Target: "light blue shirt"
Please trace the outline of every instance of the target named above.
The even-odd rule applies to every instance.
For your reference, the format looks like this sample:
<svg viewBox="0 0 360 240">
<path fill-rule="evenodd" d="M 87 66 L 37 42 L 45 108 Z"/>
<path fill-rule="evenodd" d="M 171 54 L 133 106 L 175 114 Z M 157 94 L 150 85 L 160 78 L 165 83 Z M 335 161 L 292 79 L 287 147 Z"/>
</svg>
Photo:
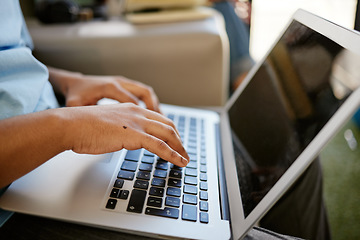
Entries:
<svg viewBox="0 0 360 240">
<path fill-rule="evenodd" d="M 51 85 L 48 81 L 48 73 L 47 68 L 34 57 L 31 50 L 33 46 L 31 38 L 26 27 L 18 0 L 1 0 L 0 9 L 0 119 L 8 118 L 14 116 L 43 110 L 51 108 L 59 107 Z"/>
<path fill-rule="evenodd" d="M 59 107 L 51 85 L 48 81 L 48 73 L 47 68 L 32 55 L 32 51 L 33 43 L 26 27 L 25 23 L 18 0 L 0 0 L 0 92 L 0 119 L 3 119 L 18 115 L 30 113 L 52 108 Z M 5 211 L 0 209 L 0 227 L 13 213 Z M 0 188 L 0 197 L 4 190 Z"/>
</svg>

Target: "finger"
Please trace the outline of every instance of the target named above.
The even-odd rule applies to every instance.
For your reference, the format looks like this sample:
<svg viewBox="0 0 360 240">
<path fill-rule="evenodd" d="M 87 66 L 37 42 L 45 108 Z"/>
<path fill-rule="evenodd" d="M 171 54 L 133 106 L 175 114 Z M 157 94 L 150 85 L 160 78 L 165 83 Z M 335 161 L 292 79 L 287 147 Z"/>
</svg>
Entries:
<svg viewBox="0 0 360 240">
<path fill-rule="evenodd" d="M 146 135 L 148 136 L 143 139 L 145 140 L 143 143 L 142 147 L 155 154 L 159 157 L 176 165 L 180 167 L 185 167 L 188 163 L 189 161 L 176 151 L 173 149 L 164 141 L 151 135 Z"/>
<path fill-rule="evenodd" d="M 66 106 L 68 107 L 85 106 L 96 105 L 97 103 L 101 98 L 95 96 L 89 97 L 82 97 L 79 95 L 73 95 L 68 97 L 67 96 L 66 102 Z"/>
<path fill-rule="evenodd" d="M 182 144 L 181 138 L 179 133 L 173 121 L 161 114 L 150 110 L 141 108 L 137 106 L 134 106 L 137 111 L 143 116 L 147 119 L 146 124 L 142 124 L 144 127 L 144 131 L 163 140 L 171 147 L 177 151 L 184 157 L 187 159 L 189 159 L 188 155 Z"/>
<path fill-rule="evenodd" d="M 69 107 L 81 106 L 82 105 L 79 97 L 70 97 L 66 99 L 66 106 Z"/>
<path fill-rule="evenodd" d="M 160 103 L 156 95 L 154 94 L 151 100 L 146 102 L 146 100 L 143 100 L 148 109 L 155 111 L 162 114 L 161 110 L 160 109 Z"/>
<path fill-rule="evenodd" d="M 83 106 L 94 105 L 88 102 L 90 101 L 85 101 L 81 96 L 77 95 L 72 95 L 66 98 L 66 106 L 68 107 L 72 107 Z"/>
<path fill-rule="evenodd" d="M 152 120 L 148 120 L 149 122 L 147 123 L 145 128 L 145 132 L 162 140 L 173 149 L 176 151 L 185 158 L 189 160 L 189 157 L 176 130 L 172 127 L 166 124 L 156 121 Z"/>
<path fill-rule="evenodd" d="M 163 115 L 159 113 L 157 113 L 153 111 L 151 111 L 144 109 L 145 110 L 145 114 L 144 116 L 149 119 L 155 120 L 165 124 L 173 128 L 176 132 L 179 138 L 180 138 L 180 134 L 177 129 L 173 121 Z"/>
<path fill-rule="evenodd" d="M 139 101 L 139 98 L 138 98 L 133 94 L 131 92 L 127 91 L 121 87 L 122 86 L 116 83 L 114 84 L 109 84 L 106 91 L 106 97 L 109 98 L 116 100 L 123 103 L 128 102 L 130 102 L 138 105 Z"/>
<path fill-rule="evenodd" d="M 121 79 L 120 81 L 122 86 L 129 91 L 139 99 L 143 101 L 148 109 L 151 110 L 155 111 L 160 113 L 159 102 L 157 96 L 152 88 L 144 84 L 126 79 Z"/>
<path fill-rule="evenodd" d="M 95 89 L 95 91 L 91 90 L 91 91 L 87 90 L 87 92 L 83 92 L 75 91 L 78 89 L 70 89 L 66 96 L 66 106 L 73 106 L 96 105 L 98 101 L 104 98 L 110 98 L 118 101 L 123 103 L 130 102 L 138 105 L 139 99 L 135 96 L 121 87 L 117 82 L 108 82 L 110 83 L 103 84 L 100 89 Z"/>
</svg>

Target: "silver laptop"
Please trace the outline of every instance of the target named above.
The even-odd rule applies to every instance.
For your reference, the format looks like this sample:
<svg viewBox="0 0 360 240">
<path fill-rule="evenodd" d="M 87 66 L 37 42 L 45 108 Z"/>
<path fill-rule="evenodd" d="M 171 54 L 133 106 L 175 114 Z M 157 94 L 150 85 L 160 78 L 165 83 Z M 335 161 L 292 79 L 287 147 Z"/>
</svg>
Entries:
<svg viewBox="0 0 360 240">
<path fill-rule="evenodd" d="M 79 155 L 69 151 L 60 154 L 25 176 L 14 182 L 0 199 L 0 207 L 8 210 L 68 221 L 97 227 L 155 237 L 201 239 L 238 239 L 243 237 L 261 218 L 316 158 L 323 147 L 352 116 L 360 104 L 360 90 L 355 90 L 358 85 L 347 63 L 360 61 L 360 36 L 355 32 L 345 29 L 300 9 L 295 14 L 282 34 L 263 60 L 256 65 L 225 106 L 217 111 L 205 110 L 167 105 L 162 105 L 163 112 L 176 123 L 191 160 L 187 168 L 179 168 L 161 159 L 144 149 L 130 151 L 124 150 L 106 155 Z"/>
</svg>

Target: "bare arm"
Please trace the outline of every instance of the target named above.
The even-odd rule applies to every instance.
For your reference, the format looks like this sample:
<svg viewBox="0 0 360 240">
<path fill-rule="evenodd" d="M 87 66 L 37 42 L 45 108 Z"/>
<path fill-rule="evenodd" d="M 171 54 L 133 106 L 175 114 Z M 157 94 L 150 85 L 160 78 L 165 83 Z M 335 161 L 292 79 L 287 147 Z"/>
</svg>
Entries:
<svg viewBox="0 0 360 240">
<path fill-rule="evenodd" d="M 115 151 L 125 148 L 130 150 L 144 148 L 179 166 L 186 166 L 188 157 L 183 147 L 180 139 L 172 122 L 160 114 L 149 110 L 143 109 L 133 104 L 116 104 L 114 105 L 80 107 L 53 109 L 11 118 L 0 121 L 0 187 L 5 186 L 48 160 L 59 153 L 66 150 L 72 150 L 78 153 L 98 154 Z"/>
</svg>

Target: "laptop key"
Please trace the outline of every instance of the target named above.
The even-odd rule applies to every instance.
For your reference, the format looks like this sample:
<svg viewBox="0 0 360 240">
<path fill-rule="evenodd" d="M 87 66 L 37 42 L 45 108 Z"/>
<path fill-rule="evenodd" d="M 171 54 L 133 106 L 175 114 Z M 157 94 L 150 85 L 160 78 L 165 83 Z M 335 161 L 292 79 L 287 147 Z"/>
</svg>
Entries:
<svg viewBox="0 0 360 240">
<path fill-rule="evenodd" d="M 155 178 L 153 178 L 151 184 L 152 186 L 165 187 L 166 183 L 165 179 Z"/>
<path fill-rule="evenodd" d="M 169 208 L 165 207 L 164 209 L 159 209 L 147 207 L 145 211 L 145 214 L 158 216 L 170 218 L 178 219 L 179 215 L 179 210 L 174 208 Z"/>
<path fill-rule="evenodd" d="M 152 171 L 152 164 L 142 163 L 141 163 L 139 167 L 140 172 L 141 171 L 145 171 L 150 172 Z"/>
<path fill-rule="evenodd" d="M 200 180 L 203 181 L 207 181 L 207 174 L 205 173 L 200 173 Z"/>
<path fill-rule="evenodd" d="M 134 188 L 145 189 L 145 190 L 148 189 L 149 183 L 148 181 L 140 180 L 136 180 L 134 183 Z"/>
<path fill-rule="evenodd" d="M 203 223 L 209 223 L 209 220 L 208 213 L 204 212 L 200 212 L 200 222 Z"/>
<path fill-rule="evenodd" d="M 208 183 L 206 182 L 200 182 L 200 190 L 207 191 L 208 189 Z"/>
<path fill-rule="evenodd" d="M 189 204 L 196 205 L 197 203 L 197 196 L 195 195 L 184 194 L 183 197 L 183 202 Z"/>
<path fill-rule="evenodd" d="M 166 197 L 165 201 L 165 205 L 167 206 L 179 208 L 180 206 L 180 199 L 175 197 Z"/>
<path fill-rule="evenodd" d="M 188 148 L 196 149 L 197 147 L 197 142 L 195 141 L 189 141 L 188 146 Z"/>
<path fill-rule="evenodd" d="M 121 179 L 129 180 L 133 180 L 135 175 L 135 173 L 133 172 L 122 170 L 120 171 L 119 172 L 117 177 Z"/>
<path fill-rule="evenodd" d="M 197 207 L 193 205 L 188 205 L 184 204 L 182 208 L 182 219 L 184 220 L 193 221 L 197 221 Z"/>
<path fill-rule="evenodd" d="M 184 193 L 192 194 L 197 195 L 198 191 L 198 188 L 196 186 L 188 185 L 184 185 Z"/>
<path fill-rule="evenodd" d="M 115 209 L 117 202 L 117 200 L 115 199 L 109 199 L 106 205 L 106 208 L 109 209 Z"/>
<path fill-rule="evenodd" d="M 196 185 L 197 185 L 197 177 L 185 176 L 184 180 L 185 182 L 185 184 Z"/>
<path fill-rule="evenodd" d="M 168 163 L 166 162 L 158 161 L 156 165 L 156 169 L 167 170 L 168 170 Z"/>
<path fill-rule="evenodd" d="M 173 114 L 168 114 L 167 117 L 173 121 L 174 121 L 175 117 L 175 115 Z"/>
<path fill-rule="evenodd" d="M 158 169 L 157 168 L 154 172 L 153 176 L 159 178 L 166 178 L 167 174 L 167 171 Z"/>
<path fill-rule="evenodd" d="M 145 149 L 144 152 L 145 157 L 146 156 L 150 156 L 153 157 L 156 155 L 151 152 Z"/>
<path fill-rule="evenodd" d="M 180 197 L 181 195 L 181 189 L 172 187 L 168 187 L 167 190 L 167 195 L 171 196 Z"/>
<path fill-rule="evenodd" d="M 196 126 L 197 122 L 196 118 L 192 117 L 190 119 L 190 125 L 192 126 Z"/>
<path fill-rule="evenodd" d="M 197 154 L 189 154 L 190 160 L 191 161 L 197 162 Z"/>
<path fill-rule="evenodd" d="M 201 212 L 202 211 L 206 211 L 207 213 L 208 209 L 208 202 L 202 201 L 201 200 L 199 205 L 200 207 Z"/>
<path fill-rule="evenodd" d="M 192 168 L 197 169 L 197 162 L 196 161 L 192 161 L 192 160 L 188 163 L 187 168 Z"/>
<path fill-rule="evenodd" d="M 135 161 L 137 162 L 139 160 L 141 152 L 141 149 L 137 149 L 139 150 L 128 150 L 128 151 L 125 157 L 125 160 Z"/>
<path fill-rule="evenodd" d="M 124 180 L 122 179 L 116 179 L 116 180 L 113 187 L 120 188 L 122 188 L 124 183 Z"/>
<path fill-rule="evenodd" d="M 178 187 L 180 188 L 182 184 L 181 180 L 179 179 L 175 179 L 169 178 L 168 181 L 168 186 L 174 187 Z"/>
<path fill-rule="evenodd" d="M 185 174 L 186 176 L 190 176 L 197 177 L 197 169 L 191 168 L 186 168 L 185 170 Z"/>
<path fill-rule="evenodd" d="M 171 169 L 173 170 L 182 171 L 183 168 L 173 164 L 171 164 Z"/>
<path fill-rule="evenodd" d="M 141 213 L 143 208 L 147 192 L 142 190 L 134 189 L 133 189 L 131 194 L 127 209 L 128 212 Z"/>
<path fill-rule="evenodd" d="M 205 173 L 207 172 L 207 168 L 206 165 L 201 165 L 200 168 L 200 172 Z"/>
<path fill-rule="evenodd" d="M 208 192 L 204 191 L 200 191 L 200 197 L 199 195 L 200 200 L 204 200 L 207 201 L 208 199 Z"/>
<path fill-rule="evenodd" d="M 153 164 L 154 162 L 154 156 L 150 156 L 144 155 L 141 160 L 142 164 L 143 163 Z"/>
<path fill-rule="evenodd" d="M 149 206 L 156 207 L 160 208 L 162 205 L 162 198 L 152 197 L 151 196 L 148 198 L 147 205 Z"/>
<path fill-rule="evenodd" d="M 190 154 L 193 155 L 197 154 L 197 149 L 192 147 L 187 147 L 186 151 Z"/>
<path fill-rule="evenodd" d="M 127 161 L 125 161 L 122 163 L 121 170 L 125 170 L 135 172 L 137 168 L 137 164 L 138 166 L 137 162 Z"/>
<path fill-rule="evenodd" d="M 126 200 L 128 198 L 129 194 L 129 190 L 121 190 L 118 198 L 121 199 Z"/>
<path fill-rule="evenodd" d="M 137 178 L 140 179 L 146 180 L 150 180 L 151 176 L 151 174 L 149 172 L 139 171 L 137 175 Z"/>
<path fill-rule="evenodd" d="M 181 179 L 182 177 L 182 172 L 177 170 L 171 170 L 169 174 L 169 177 L 174 178 Z"/>
<path fill-rule="evenodd" d="M 114 188 L 113 188 L 110 194 L 110 197 L 114 198 L 118 198 L 120 191 L 120 189 Z"/>
<path fill-rule="evenodd" d="M 162 188 L 155 187 L 151 187 L 150 190 L 149 195 L 154 196 L 163 197 L 164 193 L 164 189 Z"/>
</svg>

